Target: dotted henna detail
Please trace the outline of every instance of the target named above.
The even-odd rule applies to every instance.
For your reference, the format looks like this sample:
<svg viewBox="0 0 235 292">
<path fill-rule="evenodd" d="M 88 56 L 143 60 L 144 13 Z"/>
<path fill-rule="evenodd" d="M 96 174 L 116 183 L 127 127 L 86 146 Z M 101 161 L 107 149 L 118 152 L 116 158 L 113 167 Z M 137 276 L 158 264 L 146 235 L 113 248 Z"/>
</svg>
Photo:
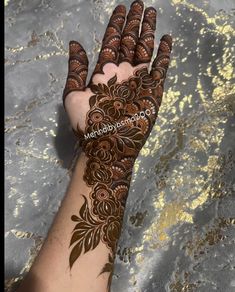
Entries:
<svg viewBox="0 0 235 292">
<path fill-rule="evenodd" d="M 156 27 L 156 11 L 154 8 L 150 7 L 145 9 L 144 16 L 142 24 L 142 28 L 140 37 L 136 47 L 135 58 L 135 65 L 137 65 L 143 63 L 149 63 L 151 60 L 152 55 L 154 48 L 154 34 Z"/>
<path fill-rule="evenodd" d="M 66 97 L 70 92 L 75 91 L 81 91 L 85 89 L 86 83 L 86 79 L 88 71 L 88 59 L 86 53 L 84 49 L 80 44 L 75 41 L 70 41 L 69 46 L 69 53 L 68 70 L 68 74 L 64 91 L 63 92 L 63 104 L 64 102 Z"/>
<path fill-rule="evenodd" d="M 170 55 L 172 48 L 172 39 L 170 35 L 164 35 L 161 39 L 157 55 L 153 62 L 152 66 L 151 75 L 155 80 L 159 80 L 160 82 L 159 86 L 155 89 L 155 95 L 162 95 L 164 82 L 166 77 L 166 72 L 167 72 L 170 60 Z"/>
<path fill-rule="evenodd" d="M 134 55 L 135 55 L 135 51 L 139 36 L 139 30 L 143 11 L 144 5 L 143 7 L 143 2 L 138 0 L 133 2 L 130 8 L 130 10 L 127 16 L 127 19 L 126 24 L 123 31 L 122 36 L 120 47 L 119 58 L 119 63 L 126 61 L 133 65 Z"/>
<path fill-rule="evenodd" d="M 115 9 L 111 17 L 106 30 L 102 43 L 102 47 L 99 55 L 97 64 L 94 71 L 93 75 L 97 73 L 103 73 L 103 66 L 107 63 L 111 63 L 118 64 L 118 54 L 119 50 L 122 31 L 125 20 L 126 12 L 126 8 L 122 5 L 118 5 Z"/>
<path fill-rule="evenodd" d="M 115 9 L 111 17 L 102 41 L 102 45 L 96 66 L 88 84 L 88 88 L 92 83 L 92 79 L 95 74 L 99 73 L 104 74 L 103 69 L 104 65 L 108 63 L 113 63 L 117 65 L 123 62 L 128 62 L 133 65 L 150 62 L 154 47 L 154 33 L 156 26 L 156 10 L 152 7 L 146 8 L 144 14 L 140 36 L 139 37 L 139 32 L 144 5 L 142 1 L 136 0 L 132 4 L 126 20 L 126 10 L 124 5 L 118 5 Z M 71 41 L 69 45 L 69 62 L 68 75 L 63 95 L 63 104 L 68 94 L 73 91 L 83 91 L 86 86 L 86 81 L 88 70 L 88 61 L 86 53 L 82 46 L 77 41 Z M 123 27 L 125 22 L 125 18 L 126 22 L 124 29 Z"/>
</svg>

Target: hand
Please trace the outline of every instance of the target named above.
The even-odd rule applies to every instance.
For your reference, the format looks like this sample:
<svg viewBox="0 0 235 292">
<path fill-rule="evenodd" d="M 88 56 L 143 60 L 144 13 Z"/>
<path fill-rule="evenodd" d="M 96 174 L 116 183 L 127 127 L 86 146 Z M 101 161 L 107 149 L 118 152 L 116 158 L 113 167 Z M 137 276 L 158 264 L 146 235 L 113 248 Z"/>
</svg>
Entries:
<svg viewBox="0 0 235 292">
<path fill-rule="evenodd" d="M 68 76 L 63 95 L 63 100 L 74 130 L 81 129 L 84 131 L 86 127 L 87 114 L 91 109 L 89 103 L 89 99 L 94 93 L 92 90 L 92 84 L 107 84 L 108 80 L 116 74 L 117 80 L 113 83 L 117 84 L 134 76 L 137 69 L 142 69 L 139 80 L 146 80 L 145 86 L 152 90 L 151 95 L 159 108 L 163 92 L 163 87 L 169 62 L 169 58 L 171 49 L 171 37 L 168 35 L 164 35 L 161 40 L 156 57 L 151 68 L 149 67 L 153 52 L 154 46 L 154 36 L 156 25 L 156 10 L 152 7 L 145 8 L 143 21 L 141 26 L 141 19 L 143 11 L 143 5 L 142 1 L 134 1 L 127 16 L 127 20 L 125 26 L 126 11 L 125 6 L 121 5 L 116 7 L 111 17 L 103 39 L 102 46 L 99 56 L 98 61 L 88 86 L 86 86 L 86 81 L 88 70 L 88 61 L 86 53 L 82 46 L 77 41 L 71 41 L 69 45 L 69 61 Z M 141 109 L 135 110 L 131 106 L 140 95 L 140 90 L 143 91 L 143 87 L 135 91 L 131 87 L 134 82 L 129 83 L 125 82 L 126 90 L 131 90 L 132 97 L 128 99 L 128 103 L 119 117 L 109 116 L 114 121 L 122 120 L 125 115 L 130 113 L 139 112 Z M 126 99 L 125 93 L 118 92 L 116 97 L 122 98 Z M 113 96 L 109 96 L 106 100 L 113 100 Z M 105 114 L 110 116 L 110 110 Z M 92 105 L 93 109 L 99 105 Z M 150 69 L 150 75 L 146 71 Z M 155 116 L 156 119 L 158 108 L 157 110 Z M 141 32 L 139 36 L 139 29 Z"/>
<path fill-rule="evenodd" d="M 70 268 L 83 250 L 87 252 L 95 248 L 100 240 L 114 253 L 119 235 L 134 162 L 151 131 L 156 119 L 163 93 L 163 88 L 169 63 L 172 41 L 170 35 L 164 35 L 161 39 L 157 54 L 151 68 L 149 69 L 154 47 L 154 35 L 156 24 L 156 10 L 152 7 L 145 8 L 142 25 L 141 21 L 142 15 L 144 9 L 142 1 L 134 1 L 126 18 L 126 11 L 123 5 L 117 6 L 110 19 L 103 41 L 97 64 L 88 86 L 86 88 L 86 80 L 88 69 L 88 61 L 86 53 L 82 46 L 74 40 L 70 42 L 69 72 L 63 96 L 65 106 L 70 118 L 74 131 L 81 141 L 81 145 L 88 159 L 84 175 L 85 182 L 92 190 L 90 194 L 91 202 L 90 208 L 86 198 L 78 217 L 74 215 L 71 219 L 77 223 L 70 245 L 77 243 L 70 254 Z"/>
</svg>

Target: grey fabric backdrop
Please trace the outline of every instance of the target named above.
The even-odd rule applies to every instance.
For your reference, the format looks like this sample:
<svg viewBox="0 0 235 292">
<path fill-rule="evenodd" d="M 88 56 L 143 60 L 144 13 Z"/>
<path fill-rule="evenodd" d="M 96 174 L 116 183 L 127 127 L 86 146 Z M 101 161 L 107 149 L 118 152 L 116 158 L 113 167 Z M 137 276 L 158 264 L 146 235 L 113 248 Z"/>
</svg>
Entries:
<svg viewBox="0 0 235 292">
<path fill-rule="evenodd" d="M 235 35 L 234 0 L 159 0 L 149 1 L 144 4 L 155 6 L 158 11 L 157 42 L 164 33 L 171 33 L 174 40 L 172 59 L 165 88 L 164 98 L 155 127 L 137 161 L 127 204 L 122 235 L 120 239 L 112 286 L 112 292 L 182 292 L 194 291 L 205 292 L 217 291 L 230 292 L 235 291 L 235 202 L 235 181 L 234 176 L 235 134 L 234 43 Z M 61 97 L 67 71 L 68 43 L 71 38 L 80 41 L 88 52 L 91 68 L 94 67 L 104 31 L 113 8 L 121 1 L 89 0 L 57 0 L 7 0 L 5 4 L 5 67 L 6 85 L 5 112 L 5 164 L 6 168 L 5 201 L 6 291 L 13 291 L 22 277 L 28 270 L 44 239 L 66 189 L 78 149 L 61 102 Z M 128 7 L 132 1 L 123 1 Z"/>
</svg>

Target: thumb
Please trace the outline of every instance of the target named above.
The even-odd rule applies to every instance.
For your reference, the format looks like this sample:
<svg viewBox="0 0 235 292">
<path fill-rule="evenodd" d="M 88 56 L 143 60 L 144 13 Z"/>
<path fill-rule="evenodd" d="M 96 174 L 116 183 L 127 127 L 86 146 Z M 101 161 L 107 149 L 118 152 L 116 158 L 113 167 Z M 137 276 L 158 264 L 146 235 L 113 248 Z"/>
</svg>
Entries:
<svg viewBox="0 0 235 292">
<path fill-rule="evenodd" d="M 150 73 L 153 78 L 153 79 L 158 81 L 162 80 L 162 87 L 163 85 L 166 77 L 166 73 L 169 65 L 170 59 L 170 55 L 172 48 L 172 39 L 170 35 L 164 35 L 161 39 L 159 47 L 157 53 L 157 55 L 153 62 L 151 71 Z"/>
</svg>

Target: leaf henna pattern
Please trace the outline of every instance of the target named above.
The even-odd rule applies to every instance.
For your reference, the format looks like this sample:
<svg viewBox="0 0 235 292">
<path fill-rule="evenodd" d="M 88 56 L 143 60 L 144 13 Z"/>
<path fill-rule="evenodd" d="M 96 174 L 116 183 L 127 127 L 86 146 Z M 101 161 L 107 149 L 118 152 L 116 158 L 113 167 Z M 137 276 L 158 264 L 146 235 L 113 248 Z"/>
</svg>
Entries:
<svg viewBox="0 0 235 292">
<path fill-rule="evenodd" d="M 71 267 L 82 252 L 83 248 L 84 249 L 84 253 L 88 251 L 93 249 L 99 244 L 100 240 L 101 224 L 92 217 L 88 208 L 87 198 L 84 196 L 85 201 L 81 208 L 79 213 L 80 217 L 73 215 L 71 218 L 72 221 L 77 222 L 77 223 L 73 231 L 73 234 L 70 242 L 70 246 L 76 243 L 76 244 L 73 248 L 70 255 L 70 267 Z"/>
</svg>

